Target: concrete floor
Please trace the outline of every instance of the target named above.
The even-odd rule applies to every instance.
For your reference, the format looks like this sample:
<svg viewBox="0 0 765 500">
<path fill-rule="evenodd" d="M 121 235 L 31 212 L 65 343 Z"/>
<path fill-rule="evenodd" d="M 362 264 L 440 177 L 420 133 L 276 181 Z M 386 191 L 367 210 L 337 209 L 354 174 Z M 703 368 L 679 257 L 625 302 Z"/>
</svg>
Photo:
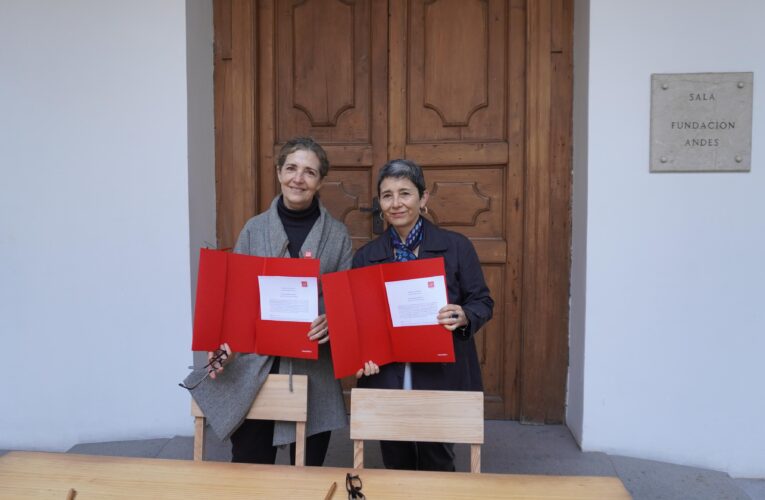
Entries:
<svg viewBox="0 0 765 500">
<path fill-rule="evenodd" d="M 619 476 L 635 499 L 688 499 L 703 500 L 737 499 L 765 500 L 765 479 L 734 479 L 721 472 L 595 452 L 581 452 L 568 429 L 561 425 L 531 426 L 509 421 L 486 421 L 485 442 L 482 448 L 482 472 L 527 474 Z M 191 459 L 194 440 L 186 435 L 170 438 L 117 442 L 79 444 L 70 449 L 69 453 L 183 459 Z M 325 464 L 329 466 L 348 467 L 352 466 L 352 446 L 347 428 L 333 433 Z M 230 461 L 230 443 L 218 440 L 212 432 L 207 432 L 206 460 Z M 374 441 L 366 444 L 365 467 L 382 468 L 379 446 Z M 457 445 L 457 469 L 464 471 L 469 470 L 469 451 L 467 446 Z M 287 453 L 281 449 L 276 460 L 280 463 L 287 463 Z"/>
</svg>

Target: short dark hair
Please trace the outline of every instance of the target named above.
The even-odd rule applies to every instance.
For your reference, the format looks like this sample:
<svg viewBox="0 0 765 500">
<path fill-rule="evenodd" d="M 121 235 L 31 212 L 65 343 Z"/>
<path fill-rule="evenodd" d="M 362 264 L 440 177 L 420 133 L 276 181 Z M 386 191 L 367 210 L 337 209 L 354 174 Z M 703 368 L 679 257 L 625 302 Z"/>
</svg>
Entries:
<svg viewBox="0 0 765 500">
<path fill-rule="evenodd" d="M 423 171 L 421 167 L 411 160 L 403 159 L 394 159 L 385 164 L 381 169 L 378 176 L 377 189 L 378 196 L 380 196 L 380 188 L 383 180 L 390 177 L 397 178 L 402 178 L 410 180 L 417 188 L 420 198 L 424 194 L 426 187 Z"/>
<path fill-rule="evenodd" d="M 320 166 L 320 177 L 323 178 L 328 174 L 330 167 L 326 152 L 320 144 L 310 137 L 294 137 L 285 143 L 280 150 L 277 162 L 277 168 L 281 169 L 289 155 L 297 151 L 304 150 L 313 152 L 319 160 Z"/>
</svg>

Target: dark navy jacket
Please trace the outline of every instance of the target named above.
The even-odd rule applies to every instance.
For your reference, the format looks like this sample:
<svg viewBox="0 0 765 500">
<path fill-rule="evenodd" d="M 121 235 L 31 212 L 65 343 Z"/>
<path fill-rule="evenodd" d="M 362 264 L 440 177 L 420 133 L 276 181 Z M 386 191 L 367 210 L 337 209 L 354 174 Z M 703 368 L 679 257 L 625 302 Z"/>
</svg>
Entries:
<svg viewBox="0 0 765 500">
<path fill-rule="evenodd" d="M 412 389 L 445 390 L 461 390 L 482 391 L 481 374 L 473 334 L 491 318 L 494 304 L 485 281 L 476 252 L 471 242 L 462 234 L 442 229 L 423 218 L 423 239 L 420 245 L 418 258 L 444 257 L 445 263 L 448 303 L 461 305 L 469 321 L 469 326 L 464 334 L 453 333 L 455 363 L 412 363 Z M 393 247 L 387 232 L 356 251 L 353 260 L 353 269 L 393 261 Z M 403 388 L 404 366 L 402 362 L 381 366 L 379 375 L 359 379 L 358 386 L 372 388 Z"/>
</svg>

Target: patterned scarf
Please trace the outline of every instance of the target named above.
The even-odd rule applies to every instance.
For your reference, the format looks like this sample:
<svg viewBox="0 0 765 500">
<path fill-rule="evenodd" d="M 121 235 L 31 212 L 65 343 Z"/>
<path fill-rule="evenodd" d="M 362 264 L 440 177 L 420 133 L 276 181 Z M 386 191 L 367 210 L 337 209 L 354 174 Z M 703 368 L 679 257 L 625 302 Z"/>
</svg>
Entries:
<svg viewBox="0 0 765 500">
<path fill-rule="evenodd" d="M 393 226 L 389 226 L 389 235 L 394 248 L 394 262 L 404 262 L 418 259 L 414 252 L 421 242 L 423 237 L 423 226 L 422 217 L 420 217 L 406 238 L 406 242 L 402 243 L 401 239 Z"/>
</svg>

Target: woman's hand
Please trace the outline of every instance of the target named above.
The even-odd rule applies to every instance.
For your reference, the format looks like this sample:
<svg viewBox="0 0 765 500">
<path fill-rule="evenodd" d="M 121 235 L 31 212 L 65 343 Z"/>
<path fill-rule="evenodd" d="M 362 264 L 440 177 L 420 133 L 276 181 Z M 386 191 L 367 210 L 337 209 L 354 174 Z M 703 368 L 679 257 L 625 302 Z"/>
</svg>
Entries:
<svg viewBox="0 0 765 500">
<path fill-rule="evenodd" d="M 468 320 L 463 309 L 460 305 L 448 304 L 439 310 L 437 318 L 439 323 L 445 328 L 450 331 L 453 331 L 458 328 L 468 325 Z"/>
<path fill-rule="evenodd" d="M 219 351 L 213 352 L 208 352 L 208 356 L 209 374 L 210 378 L 215 379 L 217 375 L 223 371 L 225 366 L 234 356 L 230 348 L 226 342 L 220 345 Z M 214 359 L 218 353 L 218 359 Z"/>
<path fill-rule="evenodd" d="M 320 314 L 311 324 L 311 328 L 308 333 L 308 338 L 312 341 L 316 341 L 320 344 L 326 343 L 329 339 L 328 329 L 328 325 L 325 314 Z"/>
<path fill-rule="evenodd" d="M 356 380 L 364 376 L 369 376 L 374 375 L 379 373 L 379 366 L 371 360 L 365 363 L 363 368 L 357 371 L 356 376 Z"/>
</svg>

